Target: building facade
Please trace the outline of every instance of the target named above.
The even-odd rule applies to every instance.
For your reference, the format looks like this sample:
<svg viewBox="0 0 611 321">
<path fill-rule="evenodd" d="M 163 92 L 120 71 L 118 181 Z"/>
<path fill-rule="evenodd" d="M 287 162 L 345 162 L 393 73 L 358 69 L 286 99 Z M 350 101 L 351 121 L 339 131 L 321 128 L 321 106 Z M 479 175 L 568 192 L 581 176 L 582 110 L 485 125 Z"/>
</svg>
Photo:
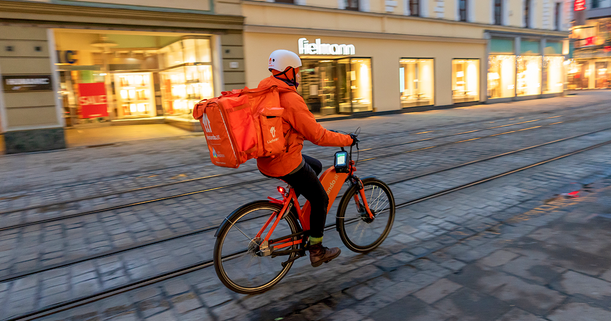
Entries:
<svg viewBox="0 0 611 321">
<path fill-rule="evenodd" d="M 270 52 L 276 49 L 286 49 L 299 53 L 303 61 L 299 90 L 313 113 L 322 115 L 428 109 L 476 103 L 541 97 L 564 93 L 564 55 L 568 53 L 567 41 L 572 1 L 558 0 L 335 0 L 243 0 L 242 11 L 245 16 L 244 36 L 246 75 L 246 82 L 249 87 L 255 87 L 261 79 L 269 75 L 266 64 Z"/>
<path fill-rule="evenodd" d="M 589 0 L 584 2 L 583 10 L 585 14 L 586 19 L 584 24 L 577 24 L 572 28 L 570 37 L 572 50 L 571 58 L 567 76 L 568 76 L 568 89 L 572 90 L 589 89 L 602 89 L 611 88 L 611 0 Z"/>
<path fill-rule="evenodd" d="M 0 76 L 3 86 L 0 96 L 0 129 L 7 153 L 65 148 L 64 132 L 66 127 L 75 127 L 103 123 L 130 123 L 171 122 L 179 126 L 188 128 L 192 126 L 190 114 L 195 101 L 217 95 L 222 91 L 245 86 L 241 7 L 238 0 L 177 0 L 173 1 L 115 0 L 73 1 L 49 0 L 45 1 L 0 1 Z"/>
</svg>

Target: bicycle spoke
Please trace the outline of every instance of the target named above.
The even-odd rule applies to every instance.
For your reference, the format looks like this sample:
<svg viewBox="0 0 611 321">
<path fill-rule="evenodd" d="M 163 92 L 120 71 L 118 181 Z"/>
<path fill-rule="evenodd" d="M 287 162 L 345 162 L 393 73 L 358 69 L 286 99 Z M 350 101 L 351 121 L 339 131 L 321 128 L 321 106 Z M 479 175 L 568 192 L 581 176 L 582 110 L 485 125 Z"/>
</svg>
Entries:
<svg viewBox="0 0 611 321">
<path fill-rule="evenodd" d="M 270 256 L 259 256 L 255 254 L 262 242 L 261 238 L 252 237 L 248 235 L 256 235 L 269 219 L 276 220 L 279 210 L 272 210 L 276 205 L 264 205 L 260 208 L 255 207 L 228 221 L 231 225 L 224 234 L 220 252 L 222 257 L 227 257 L 236 252 L 246 252 L 235 260 L 220 260 L 223 280 L 226 285 L 238 292 L 249 293 L 268 285 L 277 282 L 288 269 L 282 266 L 282 259 L 274 259 Z M 284 218 L 279 221 L 277 226 L 272 230 L 270 224 L 264 232 L 270 233 L 270 240 L 286 235 L 290 235 L 296 232 L 297 225 Z"/>
</svg>

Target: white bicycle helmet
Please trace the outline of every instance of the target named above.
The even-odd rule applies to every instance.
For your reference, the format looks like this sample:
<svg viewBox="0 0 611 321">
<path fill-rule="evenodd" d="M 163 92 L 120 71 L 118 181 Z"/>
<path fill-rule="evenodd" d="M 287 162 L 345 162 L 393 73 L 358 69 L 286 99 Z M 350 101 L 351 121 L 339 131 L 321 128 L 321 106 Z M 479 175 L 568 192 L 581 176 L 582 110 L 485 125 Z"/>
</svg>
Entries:
<svg viewBox="0 0 611 321">
<path fill-rule="evenodd" d="M 280 72 L 284 72 L 287 67 L 297 68 L 302 66 L 301 60 L 298 55 L 291 51 L 287 50 L 274 50 L 270 55 L 268 63 L 268 68 L 271 72 L 272 69 Z"/>
</svg>

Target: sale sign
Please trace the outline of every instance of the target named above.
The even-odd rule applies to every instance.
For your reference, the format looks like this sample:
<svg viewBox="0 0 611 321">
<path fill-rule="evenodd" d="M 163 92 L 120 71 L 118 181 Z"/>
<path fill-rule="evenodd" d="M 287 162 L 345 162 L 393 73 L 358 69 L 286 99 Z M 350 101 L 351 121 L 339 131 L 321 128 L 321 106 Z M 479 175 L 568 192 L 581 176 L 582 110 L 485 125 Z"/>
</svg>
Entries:
<svg viewBox="0 0 611 321">
<path fill-rule="evenodd" d="M 108 116 L 107 105 L 107 97 L 105 85 L 104 83 L 82 83 L 78 84 L 79 94 L 79 104 L 81 108 L 80 114 L 81 118 L 89 118 L 106 117 Z"/>
<path fill-rule="evenodd" d="M 581 11 L 585 10 L 586 6 L 586 0 L 575 0 L 574 5 L 574 11 Z"/>
</svg>

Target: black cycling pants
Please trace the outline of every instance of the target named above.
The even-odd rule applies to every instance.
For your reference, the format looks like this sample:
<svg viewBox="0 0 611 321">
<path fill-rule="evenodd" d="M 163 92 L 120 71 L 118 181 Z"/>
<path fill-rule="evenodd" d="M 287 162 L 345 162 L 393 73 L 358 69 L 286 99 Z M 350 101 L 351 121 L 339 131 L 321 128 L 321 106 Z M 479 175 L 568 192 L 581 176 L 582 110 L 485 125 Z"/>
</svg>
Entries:
<svg viewBox="0 0 611 321">
<path fill-rule="evenodd" d="M 310 203 L 311 208 L 310 223 L 310 236 L 318 238 L 323 236 L 323 232 L 326 219 L 327 210 L 329 199 L 327 194 L 318 178 L 318 176 L 322 170 L 322 163 L 316 159 L 306 155 L 302 155 L 305 162 L 304 166 L 296 172 L 279 178 L 288 183 L 295 191 L 299 195 L 303 195 Z"/>
</svg>

